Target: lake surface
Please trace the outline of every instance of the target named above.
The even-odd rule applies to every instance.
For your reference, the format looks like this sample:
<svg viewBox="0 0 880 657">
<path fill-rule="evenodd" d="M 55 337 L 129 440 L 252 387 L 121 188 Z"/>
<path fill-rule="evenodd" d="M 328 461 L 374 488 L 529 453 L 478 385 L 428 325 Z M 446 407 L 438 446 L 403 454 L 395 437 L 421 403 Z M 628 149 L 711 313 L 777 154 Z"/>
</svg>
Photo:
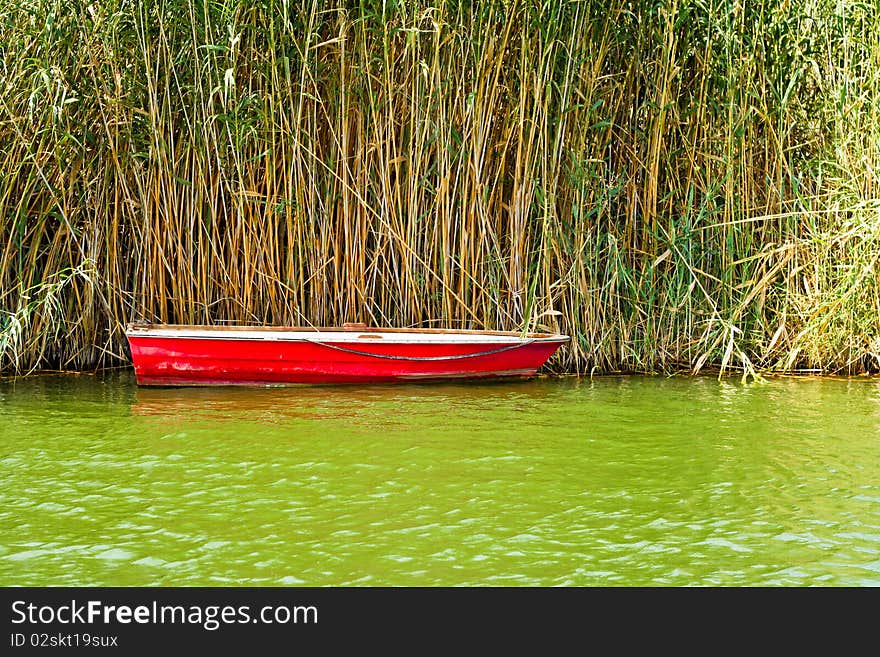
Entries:
<svg viewBox="0 0 880 657">
<path fill-rule="evenodd" d="M 765 383 L 653 377 L 550 378 L 511 383 L 236 389 L 137 389 L 132 373 L 120 372 L 96 376 L 44 376 L 0 382 L 0 585 L 283 585 L 744 586 L 759 585 L 880 586 L 880 379 L 772 379 Z"/>
</svg>

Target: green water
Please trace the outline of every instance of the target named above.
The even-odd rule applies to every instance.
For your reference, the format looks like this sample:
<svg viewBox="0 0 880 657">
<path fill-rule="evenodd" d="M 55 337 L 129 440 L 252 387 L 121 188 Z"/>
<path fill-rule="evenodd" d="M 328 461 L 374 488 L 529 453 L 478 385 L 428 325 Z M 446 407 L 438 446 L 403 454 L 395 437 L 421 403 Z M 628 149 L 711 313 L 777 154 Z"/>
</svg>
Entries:
<svg viewBox="0 0 880 657">
<path fill-rule="evenodd" d="M 659 585 L 880 585 L 880 380 L 782 379 L 760 384 L 681 378 L 544 379 L 516 383 L 253 389 L 138 389 L 129 373 L 102 376 L 48 377 L 0 381 L 0 585 Z"/>
</svg>

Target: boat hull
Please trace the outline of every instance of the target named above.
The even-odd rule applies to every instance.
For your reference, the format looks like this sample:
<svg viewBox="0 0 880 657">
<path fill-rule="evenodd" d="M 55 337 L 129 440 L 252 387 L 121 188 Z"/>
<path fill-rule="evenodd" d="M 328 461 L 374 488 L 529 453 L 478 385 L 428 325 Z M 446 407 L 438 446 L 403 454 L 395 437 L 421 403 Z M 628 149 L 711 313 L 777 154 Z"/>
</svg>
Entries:
<svg viewBox="0 0 880 657">
<path fill-rule="evenodd" d="M 466 332 L 433 332 L 361 330 L 353 333 L 334 330 L 323 332 L 245 329 L 226 331 L 219 329 L 130 328 L 127 334 L 138 384 L 144 386 L 218 385 L 270 385 L 368 383 L 518 377 L 531 377 L 569 337 L 538 334 L 522 337 L 515 334 Z"/>
</svg>

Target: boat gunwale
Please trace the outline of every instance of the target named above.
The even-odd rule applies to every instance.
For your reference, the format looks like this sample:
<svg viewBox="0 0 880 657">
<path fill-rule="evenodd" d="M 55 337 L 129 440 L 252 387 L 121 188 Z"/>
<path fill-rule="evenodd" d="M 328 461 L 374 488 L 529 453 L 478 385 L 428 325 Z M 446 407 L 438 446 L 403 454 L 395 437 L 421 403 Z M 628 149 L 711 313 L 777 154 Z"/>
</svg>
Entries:
<svg viewBox="0 0 880 657">
<path fill-rule="evenodd" d="M 250 336 L 218 335 L 222 333 L 253 333 L 280 334 L 300 333 L 303 337 L 287 338 L 294 341 L 298 340 L 307 341 L 311 336 L 315 339 L 327 339 L 329 334 L 390 334 L 402 337 L 416 335 L 449 335 L 456 338 L 453 342 L 459 342 L 468 336 L 505 337 L 523 341 L 552 342 L 569 342 L 571 337 L 563 334 L 543 333 L 523 333 L 508 331 L 488 331 L 461 329 L 388 328 L 355 326 L 329 327 L 296 327 L 274 326 L 157 324 L 139 324 L 133 323 L 126 326 L 125 333 L 127 337 L 244 340 L 257 339 Z M 187 331 L 207 334 L 188 335 Z M 210 334 L 214 332 L 218 333 L 217 337 Z M 164 333 L 154 333 L 160 330 Z"/>
</svg>

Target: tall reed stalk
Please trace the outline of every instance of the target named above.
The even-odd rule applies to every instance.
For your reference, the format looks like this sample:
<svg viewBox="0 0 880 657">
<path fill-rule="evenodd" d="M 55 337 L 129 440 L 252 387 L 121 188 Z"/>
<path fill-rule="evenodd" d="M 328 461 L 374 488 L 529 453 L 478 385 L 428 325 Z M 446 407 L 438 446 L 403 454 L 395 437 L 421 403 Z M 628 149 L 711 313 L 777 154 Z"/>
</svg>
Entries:
<svg viewBox="0 0 880 657">
<path fill-rule="evenodd" d="M 397 1 L 9 0 L 0 10 L 0 367 L 18 372 L 39 368 L 88 368 L 125 362 L 124 324 L 129 321 L 327 325 L 353 320 L 392 326 L 440 326 L 569 332 L 574 341 L 551 362 L 557 371 L 795 370 L 858 372 L 880 368 L 880 17 L 873 2 L 686 0 L 592 1 L 493 0 L 478 3 Z"/>
</svg>

